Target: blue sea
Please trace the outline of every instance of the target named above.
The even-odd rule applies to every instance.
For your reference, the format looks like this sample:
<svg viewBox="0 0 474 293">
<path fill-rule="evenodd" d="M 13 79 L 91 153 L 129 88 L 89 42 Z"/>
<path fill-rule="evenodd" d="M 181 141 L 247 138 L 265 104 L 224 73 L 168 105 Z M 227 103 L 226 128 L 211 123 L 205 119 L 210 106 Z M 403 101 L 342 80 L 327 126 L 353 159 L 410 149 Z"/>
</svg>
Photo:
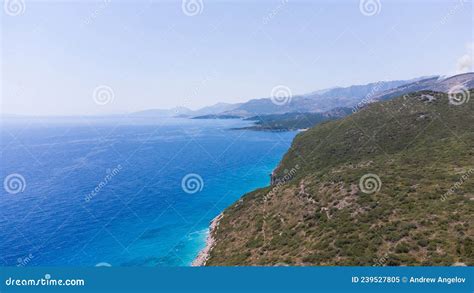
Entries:
<svg viewBox="0 0 474 293">
<path fill-rule="evenodd" d="M 0 128 L 0 175 L 3 185 L 0 197 L 0 266 L 188 266 L 204 246 L 210 221 L 245 193 L 269 185 L 269 176 L 291 144 L 296 132 L 274 133 L 228 129 L 249 125 L 249 122 L 238 120 L 200 120 L 173 118 L 160 119 L 78 117 L 74 118 L 12 119 L 4 120 Z"/>
</svg>

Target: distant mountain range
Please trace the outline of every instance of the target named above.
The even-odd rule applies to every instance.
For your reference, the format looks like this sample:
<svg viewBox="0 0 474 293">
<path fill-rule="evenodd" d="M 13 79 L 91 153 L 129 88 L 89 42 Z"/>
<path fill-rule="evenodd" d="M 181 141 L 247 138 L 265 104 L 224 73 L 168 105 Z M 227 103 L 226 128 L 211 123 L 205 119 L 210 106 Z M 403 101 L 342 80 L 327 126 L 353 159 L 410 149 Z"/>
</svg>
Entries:
<svg viewBox="0 0 474 293">
<path fill-rule="evenodd" d="M 230 116 L 245 118 L 251 117 L 256 115 L 277 114 L 291 113 L 324 112 L 337 107 L 351 107 L 355 105 L 371 93 L 378 93 L 421 80 L 422 78 L 415 78 L 417 79 L 390 81 L 376 82 L 363 85 L 356 85 L 348 87 L 339 87 L 321 90 L 303 95 L 293 96 L 289 102 L 283 105 L 278 105 L 272 102 L 272 98 L 267 98 L 253 99 L 243 103 L 232 104 L 226 103 L 220 103 L 194 111 L 184 107 L 178 107 L 166 110 L 160 109 L 155 109 L 137 112 L 131 114 L 132 116 L 149 117 L 174 117 L 172 116 L 203 118 L 221 118 L 225 119 Z"/>
<path fill-rule="evenodd" d="M 242 104 L 218 103 L 211 106 L 207 106 L 198 110 L 194 111 L 188 108 L 184 107 L 177 107 L 169 109 L 153 109 L 136 112 L 130 114 L 130 116 L 145 117 L 192 117 L 208 115 L 215 115 L 229 111 L 234 110 Z"/>
<path fill-rule="evenodd" d="M 385 100 L 389 99 L 406 94 L 418 91 L 428 90 L 447 93 L 451 90 L 457 87 L 463 87 L 467 90 L 468 89 L 474 88 L 474 73 L 471 72 L 450 77 L 433 77 L 419 80 L 415 82 L 406 84 L 395 88 L 384 91 L 378 94 L 374 95 L 373 100 Z"/>
<path fill-rule="evenodd" d="M 286 131 L 307 129 L 317 124 L 327 121 L 338 119 L 346 116 L 352 113 L 352 109 L 350 108 L 339 107 L 325 112 L 311 113 L 291 112 L 293 113 L 277 114 L 259 115 L 244 119 L 247 120 L 254 121 L 254 125 L 234 129 L 237 130 L 243 130 L 241 129 L 264 131 Z"/>
<path fill-rule="evenodd" d="M 456 85 L 463 85 L 468 88 L 472 88 L 474 84 L 474 73 L 467 73 L 446 78 L 438 76 L 423 77 L 406 80 L 384 81 L 375 82 L 363 85 L 355 85 L 347 87 L 338 87 L 319 90 L 308 94 L 292 96 L 287 103 L 280 105 L 273 102 L 271 98 L 267 98 L 253 99 L 243 103 L 232 104 L 228 103 L 219 103 L 193 111 L 185 107 L 178 107 L 166 110 L 159 109 L 155 109 L 132 113 L 131 116 L 146 117 L 185 117 L 207 119 L 247 118 L 258 115 L 269 115 L 291 113 L 323 113 L 331 110 L 335 108 L 350 108 L 359 107 L 361 103 L 365 105 L 372 102 L 380 100 L 385 100 L 408 93 L 423 90 L 429 90 L 443 92 L 447 92 Z"/>
</svg>

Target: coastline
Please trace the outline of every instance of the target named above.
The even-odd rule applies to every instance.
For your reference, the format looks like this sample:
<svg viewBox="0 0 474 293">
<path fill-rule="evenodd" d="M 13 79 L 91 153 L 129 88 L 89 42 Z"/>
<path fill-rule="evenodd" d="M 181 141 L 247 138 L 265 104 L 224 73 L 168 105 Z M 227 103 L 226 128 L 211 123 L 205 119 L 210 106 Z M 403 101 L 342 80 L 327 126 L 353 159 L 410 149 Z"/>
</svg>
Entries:
<svg viewBox="0 0 474 293">
<path fill-rule="evenodd" d="M 218 215 L 210 222 L 208 230 L 208 234 L 206 239 L 206 243 L 205 247 L 201 250 L 191 264 L 192 267 L 202 266 L 206 266 L 206 263 L 210 257 L 210 253 L 214 246 L 216 242 L 214 235 L 219 225 L 219 223 L 223 216 L 223 212 Z M 270 175 L 270 186 L 274 185 L 276 180 L 274 176 L 275 171 L 277 170 L 281 163 L 281 159 Z M 304 131 L 307 129 L 303 129 L 299 131 Z"/>
<path fill-rule="evenodd" d="M 210 253 L 215 243 L 215 238 L 214 240 L 213 235 L 217 228 L 219 224 L 219 222 L 222 218 L 223 217 L 223 213 L 221 213 L 210 222 L 209 229 L 209 233 L 206 240 L 206 246 L 200 251 L 198 255 L 193 261 L 191 265 L 192 266 L 205 266 L 208 259 L 210 255 Z"/>
</svg>

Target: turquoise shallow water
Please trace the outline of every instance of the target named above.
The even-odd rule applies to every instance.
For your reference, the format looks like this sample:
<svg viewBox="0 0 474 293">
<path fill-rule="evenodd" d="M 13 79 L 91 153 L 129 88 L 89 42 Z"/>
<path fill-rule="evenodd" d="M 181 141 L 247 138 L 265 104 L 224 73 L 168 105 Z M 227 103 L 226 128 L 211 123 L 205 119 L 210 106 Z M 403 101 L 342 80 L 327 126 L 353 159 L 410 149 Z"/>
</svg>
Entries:
<svg viewBox="0 0 474 293">
<path fill-rule="evenodd" d="M 230 131 L 229 128 L 249 124 L 238 120 L 140 119 L 65 118 L 61 119 L 37 119 L 26 121 L 4 122 L 0 129 L 1 178 L 4 184 L 0 197 L 0 265 L 8 266 L 93 266 L 102 263 L 114 266 L 188 266 L 204 246 L 209 221 L 247 192 L 269 184 L 269 174 L 289 147 L 296 132 L 278 133 L 246 131 Z M 15 178 L 20 186 L 12 184 Z"/>
</svg>

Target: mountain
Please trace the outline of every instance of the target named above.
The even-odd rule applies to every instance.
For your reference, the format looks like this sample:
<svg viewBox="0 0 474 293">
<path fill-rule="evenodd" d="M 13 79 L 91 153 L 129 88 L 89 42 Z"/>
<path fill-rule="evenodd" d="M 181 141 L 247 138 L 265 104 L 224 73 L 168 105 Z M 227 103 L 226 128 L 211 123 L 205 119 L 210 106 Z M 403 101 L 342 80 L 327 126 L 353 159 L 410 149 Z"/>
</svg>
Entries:
<svg viewBox="0 0 474 293">
<path fill-rule="evenodd" d="M 240 106 L 240 104 L 218 103 L 211 106 L 204 107 L 198 110 L 194 111 L 188 108 L 184 107 L 177 107 L 169 109 L 153 109 L 136 112 L 130 114 L 129 116 L 138 117 L 190 117 L 210 115 L 214 115 L 223 112 L 230 111 Z"/>
<path fill-rule="evenodd" d="M 474 85 L 474 73 L 467 73 L 445 78 L 437 76 L 416 78 L 408 80 L 384 81 L 375 82 L 363 85 L 355 85 L 347 87 L 336 87 L 317 91 L 307 94 L 294 96 L 288 99 L 288 102 L 281 105 L 273 102 L 271 98 L 252 99 L 244 103 L 231 104 L 229 103 L 219 103 L 193 111 L 185 107 L 178 107 L 166 110 L 156 109 L 136 112 L 129 115 L 139 117 L 192 117 L 200 119 L 227 119 L 235 117 L 247 118 L 259 115 L 277 115 L 291 113 L 324 113 L 336 108 L 352 108 L 357 110 L 362 107 L 374 101 L 385 100 L 398 96 L 417 91 L 428 90 L 443 92 L 447 93 L 451 89 L 457 86 L 463 86 L 471 89 Z"/>
<path fill-rule="evenodd" d="M 236 104 L 224 103 L 217 103 L 217 104 L 210 106 L 205 107 L 195 111 L 194 110 L 192 114 L 193 116 L 212 115 L 218 114 L 220 113 L 230 111 L 235 109 L 241 105 L 240 103 Z"/>
<path fill-rule="evenodd" d="M 369 95 L 374 95 L 400 86 L 418 81 L 420 78 L 408 80 L 386 81 L 375 82 L 364 85 L 357 85 L 346 87 L 339 87 L 321 90 L 309 94 L 296 96 L 287 99 L 288 102 L 281 105 L 274 103 L 271 98 L 254 99 L 242 104 L 231 111 L 224 112 L 221 114 L 232 115 L 236 115 L 244 117 L 250 117 L 256 115 L 281 114 L 295 112 L 305 113 L 312 112 L 325 112 L 337 107 L 348 108 L 353 107 Z"/>
<path fill-rule="evenodd" d="M 463 87 L 466 89 L 474 88 L 474 73 L 470 72 L 470 73 L 461 74 L 445 78 L 441 77 L 433 77 L 429 78 L 421 79 L 412 83 L 409 83 L 398 87 L 383 91 L 377 94 L 373 95 L 373 100 L 386 100 L 398 96 L 417 91 L 425 90 L 429 90 L 448 93 L 450 90 L 455 89 L 459 87 Z"/>
<path fill-rule="evenodd" d="M 272 185 L 247 194 L 226 210 L 214 223 L 210 234 L 213 241 L 206 265 L 359 265 L 363 266 L 384 265 L 474 265 L 474 228 L 472 220 L 474 209 L 474 103 L 468 99 L 474 95 L 474 89 L 463 93 L 462 103 L 453 102 L 453 97 L 441 92 L 423 91 L 369 104 L 357 112 L 342 119 L 322 123 L 296 136 L 290 149 L 272 175 Z M 445 80 L 446 85 L 453 81 Z"/>
<path fill-rule="evenodd" d="M 261 115 L 248 118 L 245 120 L 255 121 L 255 125 L 239 128 L 237 130 L 245 129 L 252 130 L 275 131 L 286 131 L 306 129 L 312 127 L 317 124 L 322 122 L 336 119 L 344 117 L 352 112 L 352 108 L 337 108 L 321 113 L 291 113 L 279 114 Z"/>
</svg>

